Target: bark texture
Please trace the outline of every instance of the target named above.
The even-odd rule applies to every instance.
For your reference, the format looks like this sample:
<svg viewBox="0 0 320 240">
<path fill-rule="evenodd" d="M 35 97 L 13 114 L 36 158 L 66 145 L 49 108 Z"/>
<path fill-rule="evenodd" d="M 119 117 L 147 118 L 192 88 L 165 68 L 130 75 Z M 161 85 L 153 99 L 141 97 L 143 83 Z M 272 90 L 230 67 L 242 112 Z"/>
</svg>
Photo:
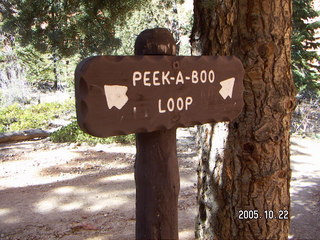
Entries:
<svg viewBox="0 0 320 240">
<path fill-rule="evenodd" d="M 290 210 L 290 201 L 289 188 L 291 173 L 289 155 L 289 137 L 291 114 L 295 106 L 295 91 L 290 68 L 291 0 L 272 0 L 268 1 L 260 0 L 194 0 L 194 14 L 195 20 L 191 38 L 194 55 L 234 55 L 241 59 L 246 72 L 244 80 L 245 91 L 244 95 L 245 107 L 239 118 L 230 123 L 220 123 L 213 125 L 206 125 L 200 129 L 201 158 L 198 171 L 198 192 L 199 212 L 196 224 L 196 238 L 201 239 L 237 240 L 264 239 L 287 239 L 290 220 L 266 219 L 264 211 L 271 210 L 277 217 L 280 210 Z M 261 218 L 241 220 L 239 214 L 241 210 L 258 210 Z"/>
</svg>

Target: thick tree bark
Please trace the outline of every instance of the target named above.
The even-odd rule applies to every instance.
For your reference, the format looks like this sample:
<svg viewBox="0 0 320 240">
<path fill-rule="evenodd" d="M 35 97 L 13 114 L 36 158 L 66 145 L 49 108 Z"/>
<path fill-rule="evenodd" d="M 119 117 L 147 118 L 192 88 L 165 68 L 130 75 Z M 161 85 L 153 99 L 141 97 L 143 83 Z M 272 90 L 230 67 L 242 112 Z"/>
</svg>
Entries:
<svg viewBox="0 0 320 240">
<path fill-rule="evenodd" d="M 290 202 L 289 187 L 291 173 L 289 155 L 289 137 L 291 114 L 295 105 L 295 91 L 291 75 L 290 62 L 291 8 L 291 0 L 272 0 L 268 1 L 258 0 L 195 0 L 194 26 L 191 39 L 195 55 L 234 55 L 242 60 L 246 72 L 244 80 L 245 91 L 244 95 L 245 107 L 239 118 L 230 123 L 221 123 L 202 127 L 200 131 L 201 155 L 198 172 L 198 196 L 199 210 L 196 229 L 196 238 L 201 239 L 237 240 L 262 239 L 287 239 L 289 226 L 289 219 L 267 219 L 263 211 L 273 211 L 274 215 L 279 217 L 280 211 L 290 210 Z M 259 219 L 239 219 L 241 211 L 259 210 Z"/>
</svg>

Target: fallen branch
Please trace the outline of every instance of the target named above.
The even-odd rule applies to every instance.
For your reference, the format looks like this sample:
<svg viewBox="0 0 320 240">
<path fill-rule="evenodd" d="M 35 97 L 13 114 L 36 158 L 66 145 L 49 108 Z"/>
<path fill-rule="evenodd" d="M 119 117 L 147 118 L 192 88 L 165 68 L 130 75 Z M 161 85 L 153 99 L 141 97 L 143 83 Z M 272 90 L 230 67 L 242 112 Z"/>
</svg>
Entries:
<svg viewBox="0 0 320 240">
<path fill-rule="evenodd" d="M 18 141 L 22 141 L 29 140 L 37 138 L 45 138 L 49 136 L 49 132 L 41 129 L 33 129 L 29 130 L 21 131 L 5 133 L 0 133 L 0 143 L 14 142 Z"/>
</svg>

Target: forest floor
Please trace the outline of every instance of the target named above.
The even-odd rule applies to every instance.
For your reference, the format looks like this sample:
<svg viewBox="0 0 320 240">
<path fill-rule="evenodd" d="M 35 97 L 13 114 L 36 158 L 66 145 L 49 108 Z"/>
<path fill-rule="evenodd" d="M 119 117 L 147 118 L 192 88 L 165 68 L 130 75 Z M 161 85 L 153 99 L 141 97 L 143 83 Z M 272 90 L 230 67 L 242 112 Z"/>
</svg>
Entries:
<svg viewBox="0 0 320 240">
<path fill-rule="evenodd" d="M 133 173 L 135 153 L 135 146 L 111 145 L 99 145 L 94 146 L 70 144 L 58 144 L 45 140 L 29 141 L 0 145 L 0 240 L 49 240 L 53 239 L 72 240 L 115 240 L 134 239 L 135 223 L 135 186 Z M 292 205 L 291 214 L 292 222 L 290 239 L 299 240 L 312 240 L 319 239 L 320 225 L 320 141 L 292 137 L 291 149 L 292 155 Z M 182 240 L 194 239 L 194 221 L 196 214 L 196 183 L 197 153 L 193 139 L 188 129 L 178 129 L 178 154 L 180 170 L 181 188 L 179 199 L 179 235 Z"/>
<path fill-rule="evenodd" d="M 291 162 L 292 176 L 290 193 L 291 191 L 291 234 L 289 239 L 296 240 L 316 240 L 320 239 L 320 163 L 320 141 L 318 140 L 295 137 L 291 137 Z"/>
</svg>

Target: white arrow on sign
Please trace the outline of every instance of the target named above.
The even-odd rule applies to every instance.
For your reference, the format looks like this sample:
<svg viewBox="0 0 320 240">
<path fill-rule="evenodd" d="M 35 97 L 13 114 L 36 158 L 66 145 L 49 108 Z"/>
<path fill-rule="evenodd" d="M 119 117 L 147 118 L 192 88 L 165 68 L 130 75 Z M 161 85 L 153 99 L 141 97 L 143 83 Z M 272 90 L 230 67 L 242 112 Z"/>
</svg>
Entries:
<svg viewBox="0 0 320 240">
<path fill-rule="evenodd" d="M 229 96 L 231 99 L 232 97 L 233 91 L 235 80 L 235 78 L 230 78 L 225 80 L 224 80 L 220 82 L 220 84 L 222 87 L 220 91 L 219 92 L 221 96 L 225 99 Z"/>
<path fill-rule="evenodd" d="M 104 85 L 105 94 L 107 102 L 108 108 L 110 109 L 113 107 L 115 107 L 120 110 L 123 106 L 127 103 L 128 99 L 127 95 L 126 95 L 128 88 L 127 86 L 115 85 Z"/>
</svg>

